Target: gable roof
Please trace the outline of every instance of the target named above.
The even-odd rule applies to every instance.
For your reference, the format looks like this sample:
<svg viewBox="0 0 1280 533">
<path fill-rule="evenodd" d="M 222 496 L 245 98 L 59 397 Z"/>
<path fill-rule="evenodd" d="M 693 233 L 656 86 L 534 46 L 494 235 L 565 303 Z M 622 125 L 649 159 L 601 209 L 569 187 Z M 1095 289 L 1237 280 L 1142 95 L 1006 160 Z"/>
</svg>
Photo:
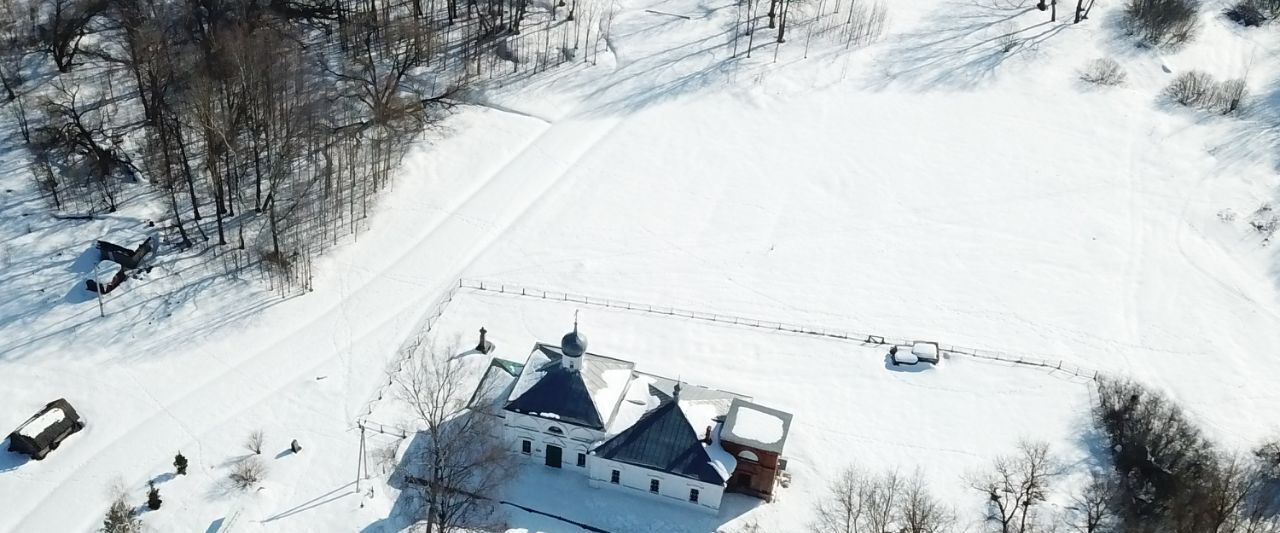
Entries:
<svg viewBox="0 0 1280 533">
<path fill-rule="evenodd" d="M 520 396 L 506 405 L 506 410 L 554 419 L 598 430 L 604 430 L 604 423 L 579 372 L 571 371 L 563 368 L 556 362 L 553 367 L 545 369 L 545 373 Z"/>
<path fill-rule="evenodd" d="M 584 354 L 581 371 L 571 371 L 564 369 L 561 364 L 563 353 L 559 347 L 537 342 L 508 397 L 507 410 L 566 422 L 603 431 L 616 413 L 633 374 L 634 363 L 590 353 Z"/>
<path fill-rule="evenodd" d="M 591 452 L 598 457 L 656 470 L 713 484 L 722 484 L 726 481 L 728 474 L 717 469 L 700 439 L 676 401 L 668 400 L 642 416 L 634 425 L 601 444 Z"/>
</svg>

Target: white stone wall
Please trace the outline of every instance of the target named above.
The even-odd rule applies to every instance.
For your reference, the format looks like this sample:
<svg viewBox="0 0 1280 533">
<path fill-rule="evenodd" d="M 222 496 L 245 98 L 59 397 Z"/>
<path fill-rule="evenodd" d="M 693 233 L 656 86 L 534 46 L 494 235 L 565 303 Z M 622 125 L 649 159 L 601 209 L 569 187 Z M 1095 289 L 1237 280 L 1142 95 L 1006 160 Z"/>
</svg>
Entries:
<svg viewBox="0 0 1280 533">
<path fill-rule="evenodd" d="M 577 467 L 577 454 L 586 454 L 593 443 L 603 439 L 604 433 L 543 418 L 507 411 L 503 429 L 505 441 L 509 450 L 533 463 L 545 465 L 547 445 L 557 446 L 562 449 L 562 469 L 586 473 L 584 468 Z M 522 453 L 522 443 L 525 439 L 531 441 L 531 450 L 529 454 Z"/>
<path fill-rule="evenodd" d="M 724 489 L 721 485 L 710 484 L 679 476 L 671 475 L 590 455 L 587 460 L 589 483 L 592 487 L 618 491 L 639 497 L 646 496 L 661 501 L 680 504 L 714 514 L 718 513 Z M 699 493 L 699 501 L 695 503 L 689 501 L 690 489 L 697 489 Z M 655 479 L 659 480 L 659 493 L 655 494 L 650 491 L 651 481 Z M 620 475 L 619 483 L 615 484 L 610 481 L 613 470 L 619 471 Z"/>
</svg>

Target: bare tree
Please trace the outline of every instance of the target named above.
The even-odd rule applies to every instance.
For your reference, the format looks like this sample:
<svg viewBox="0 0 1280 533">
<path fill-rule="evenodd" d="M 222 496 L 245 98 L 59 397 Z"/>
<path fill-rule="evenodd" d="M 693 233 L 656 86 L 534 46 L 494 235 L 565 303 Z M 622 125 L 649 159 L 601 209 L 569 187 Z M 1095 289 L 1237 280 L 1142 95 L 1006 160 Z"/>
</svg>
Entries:
<svg viewBox="0 0 1280 533">
<path fill-rule="evenodd" d="M 232 467 L 231 471 L 227 476 L 232 488 L 239 490 L 247 490 L 259 484 L 265 477 L 267 473 L 267 467 L 258 456 L 250 456 L 236 462 Z"/>
<path fill-rule="evenodd" d="M 871 488 L 865 474 L 851 466 L 841 471 L 828 487 L 825 497 L 816 504 L 814 511 L 814 519 L 810 526 L 811 530 L 817 532 L 862 533 L 868 506 L 868 493 Z"/>
<path fill-rule="evenodd" d="M 1116 522 L 1111 506 L 1116 488 L 1113 479 L 1107 473 L 1091 470 L 1089 483 L 1084 486 L 1078 493 L 1072 496 L 1072 505 L 1067 509 L 1068 513 L 1063 522 L 1074 531 L 1081 533 L 1102 533 L 1111 531 L 1115 528 Z"/>
<path fill-rule="evenodd" d="M 39 9 L 45 13 L 43 21 L 36 28 L 39 39 L 44 51 L 50 54 L 60 72 L 69 72 L 73 66 L 75 58 L 80 51 L 80 42 L 90 32 L 92 20 L 106 9 L 107 3 L 102 0 L 45 0 Z"/>
<path fill-rule="evenodd" d="M 245 448 L 255 454 L 261 454 L 264 441 L 264 432 L 260 429 L 255 429 L 248 434 L 244 443 Z"/>
<path fill-rule="evenodd" d="M 889 530 L 900 520 L 903 512 L 911 511 L 916 524 L 923 528 L 938 522 L 937 518 L 941 518 L 941 506 L 931 507 L 935 502 L 925 494 L 922 483 L 916 485 L 915 498 L 912 502 L 912 481 L 905 480 L 896 470 L 880 474 L 868 474 L 850 465 L 841 471 L 829 486 L 826 496 L 815 505 L 814 518 L 809 526 L 812 531 L 828 531 L 850 533 L 877 533 Z M 927 533 L 941 531 L 937 529 L 921 529 L 912 533 Z M 905 493 L 905 500 L 899 498 L 900 493 Z"/>
<path fill-rule="evenodd" d="M 1258 462 L 1264 476 L 1274 481 L 1280 481 L 1280 439 L 1265 442 L 1253 451 L 1254 455 Z"/>
<path fill-rule="evenodd" d="M 3 101 L 14 101 L 17 97 L 17 90 L 23 81 L 21 70 L 27 52 L 29 36 L 28 26 L 23 24 L 16 0 L 0 0 L 0 87 L 3 91 Z"/>
<path fill-rule="evenodd" d="M 59 82 L 54 84 L 52 94 L 44 99 L 41 106 L 45 123 L 34 131 L 31 149 L 48 162 L 66 170 L 56 174 L 59 178 L 52 184 L 59 189 L 70 187 L 99 195 L 108 212 L 116 210 L 120 177 L 133 177 L 133 167 L 127 156 L 118 146 L 118 134 L 109 127 L 113 120 L 112 109 L 101 95 L 86 102 L 79 97 L 79 89 Z"/>
<path fill-rule="evenodd" d="M 930 493 L 920 471 L 915 473 L 907 482 L 902 498 L 898 501 L 898 533 L 944 533 L 951 530 L 955 523 L 955 514 L 953 510 L 944 504 Z"/>
<path fill-rule="evenodd" d="M 450 533 L 492 525 L 498 519 L 493 495 L 513 469 L 513 458 L 506 452 L 498 434 L 498 418 L 484 405 L 467 406 L 474 377 L 460 358 L 453 357 L 458 351 L 455 345 L 444 347 L 415 344 L 404 368 L 393 376 L 398 396 L 413 412 L 420 430 L 416 438 L 424 440 L 418 453 L 408 461 L 413 470 L 408 477 L 421 492 L 425 503 L 416 515 L 428 532 Z"/>
<path fill-rule="evenodd" d="M 1016 452 L 1012 455 L 998 457 L 993 463 L 992 472 L 971 479 L 971 486 L 982 493 L 987 501 L 987 514 L 984 520 L 1000 533 L 1027 533 L 1035 529 L 1037 506 L 1045 501 L 1051 479 L 1061 473 L 1060 468 L 1050 453 L 1048 444 L 1043 442 L 1021 441 Z"/>
</svg>

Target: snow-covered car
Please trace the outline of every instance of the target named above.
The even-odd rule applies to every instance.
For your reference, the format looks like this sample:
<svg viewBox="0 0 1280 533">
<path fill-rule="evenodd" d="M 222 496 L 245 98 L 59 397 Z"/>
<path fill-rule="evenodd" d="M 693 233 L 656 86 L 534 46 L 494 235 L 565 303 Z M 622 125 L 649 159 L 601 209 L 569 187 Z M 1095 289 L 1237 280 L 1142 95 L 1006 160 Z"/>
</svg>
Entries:
<svg viewBox="0 0 1280 533">
<path fill-rule="evenodd" d="M 64 439 L 86 427 L 75 410 L 65 399 L 59 399 L 49 403 L 39 412 L 27 420 L 9 435 L 8 451 L 25 454 L 36 460 L 41 460 L 51 451 L 56 449 Z"/>
<path fill-rule="evenodd" d="M 940 352 L 937 343 L 925 341 L 915 341 L 911 346 L 892 346 L 890 349 L 890 355 L 894 365 L 913 365 L 923 362 L 933 364 L 937 364 L 940 359 Z"/>
</svg>

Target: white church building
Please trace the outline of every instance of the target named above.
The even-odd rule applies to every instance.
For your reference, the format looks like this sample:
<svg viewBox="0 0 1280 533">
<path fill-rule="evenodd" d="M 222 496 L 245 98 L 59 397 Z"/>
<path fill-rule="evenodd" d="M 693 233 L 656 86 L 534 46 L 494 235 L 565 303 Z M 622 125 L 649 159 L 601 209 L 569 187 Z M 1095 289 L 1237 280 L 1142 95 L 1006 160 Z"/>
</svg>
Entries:
<svg viewBox="0 0 1280 533">
<path fill-rule="evenodd" d="M 632 362 L 587 352 L 587 342 L 576 326 L 557 346 L 537 342 L 524 364 L 494 358 L 471 402 L 483 402 L 502 419 L 502 438 L 512 452 L 546 467 L 577 471 L 585 475 L 590 486 L 649 496 L 718 514 L 724 491 L 742 492 L 769 500 L 786 461 L 779 459 L 792 416 L 751 403 L 751 397 L 692 385 L 636 370 Z M 759 420 L 764 412 L 765 427 L 723 430 L 725 420 Z M 752 410 L 753 416 L 736 416 L 738 410 Z"/>
</svg>

